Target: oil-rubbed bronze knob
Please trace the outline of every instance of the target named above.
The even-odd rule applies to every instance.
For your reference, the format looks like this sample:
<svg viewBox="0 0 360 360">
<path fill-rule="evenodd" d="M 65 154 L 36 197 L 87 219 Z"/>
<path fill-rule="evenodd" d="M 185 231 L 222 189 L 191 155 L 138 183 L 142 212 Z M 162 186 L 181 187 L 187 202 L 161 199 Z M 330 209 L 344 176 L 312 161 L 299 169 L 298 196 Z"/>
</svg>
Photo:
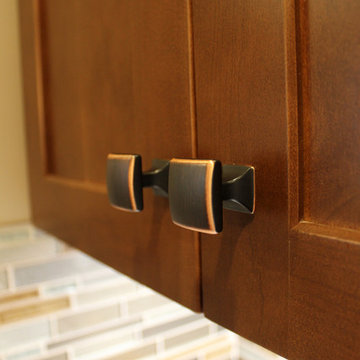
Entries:
<svg viewBox="0 0 360 360">
<path fill-rule="evenodd" d="M 250 214 L 254 213 L 254 168 L 250 166 L 230 165 L 226 165 L 222 166 L 220 161 L 212 160 L 173 159 L 170 161 L 169 178 L 169 200 L 172 219 L 175 224 L 193 230 L 206 233 L 215 234 L 222 231 L 223 223 L 223 207 L 227 209 Z"/>
<path fill-rule="evenodd" d="M 143 208 L 143 187 L 152 187 L 156 195 L 168 197 L 168 181 L 169 161 L 156 159 L 152 163 L 152 168 L 142 174 L 142 165 L 141 156 L 136 154 L 109 154 L 107 161 L 107 185 L 108 195 L 111 205 L 122 210 L 134 212 L 140 212 Z"/>
</svg>

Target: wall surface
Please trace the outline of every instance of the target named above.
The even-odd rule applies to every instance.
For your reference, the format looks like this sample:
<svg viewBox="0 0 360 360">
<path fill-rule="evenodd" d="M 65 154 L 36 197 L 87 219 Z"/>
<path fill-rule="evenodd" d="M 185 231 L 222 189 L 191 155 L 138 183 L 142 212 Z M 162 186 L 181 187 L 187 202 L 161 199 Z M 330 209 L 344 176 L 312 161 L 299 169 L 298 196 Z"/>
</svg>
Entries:
<svg viewBox="0 0 360 360">
<path fill-rule="evenodd" d="M 16 0 L 0 0 L 0 118 L 0 224 L 28 220 L 30 215 L 29 204 L 29 195 L 28 191 L 26 161 L 24 127 L 23 112 L 20 49 L 19 36 L 17 2 Z"/>
<path fill-rule="evenodd" d="M 176 303 L 57 240 L 53 236 L 46 234 L 30 225 L 1 226 L 0 234 L 0 360 L 38 360 L 131 359 L 148 358 L 161 360 L 190 359 L 206 359 L 285 360 L 221 327 L 205 318 L 203 314 L 196 314 Z"/>
</svg>

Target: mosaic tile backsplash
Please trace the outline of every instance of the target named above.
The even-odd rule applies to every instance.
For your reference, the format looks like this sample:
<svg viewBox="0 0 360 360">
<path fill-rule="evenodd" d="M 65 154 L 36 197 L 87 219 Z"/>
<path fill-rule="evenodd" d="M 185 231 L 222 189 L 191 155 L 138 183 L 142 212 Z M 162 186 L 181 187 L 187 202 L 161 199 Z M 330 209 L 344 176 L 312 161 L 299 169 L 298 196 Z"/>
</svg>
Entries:
<svg viewBox="0 0 360 360">
<path fill-rule="evenodd" d="M 0 228 L 0 360 L 126 360 L 144 359 L 175 360 L 228 360 L 232 359 L 253 360 L 278 360 L 282 358 L 224 329 L 216 324 L 145 287 L 53 237 L 28 224 Z"/>
</svg>

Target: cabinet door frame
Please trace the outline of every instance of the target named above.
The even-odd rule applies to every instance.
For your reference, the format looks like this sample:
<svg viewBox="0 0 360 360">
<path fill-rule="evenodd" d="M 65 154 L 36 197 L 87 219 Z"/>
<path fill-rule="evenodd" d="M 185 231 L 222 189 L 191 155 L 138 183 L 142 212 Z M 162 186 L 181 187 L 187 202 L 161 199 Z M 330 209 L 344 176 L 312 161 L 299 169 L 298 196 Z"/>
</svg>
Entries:
<svg viewBox="0 0 360 360">
<path fill-rule="evenodd" d="M 50 95 L 44 88 L 44 82 L 49 81 L 44 76 L 44 56 L 43 51 L 44 31 L 42 19 L 43 4 L 50 4 L 37 0 L 19 0 L 19 5 L 22 46 L 27 145 L 32 209 L 32 219 L 33 223 L 129 276 L 195 311 L 201 311 L 200 260 L 199 237 L 172 224 L 166 198 L 155 197 L 150 189 L 144 190 L 145 209 L 142 213 L 133 214 L 117 211 L 109 205 L 105 183 L 62 176 L 52 171 L 46 124 L 47 109 L 46 100 Z M 143 150 L 144 168 L 150 165 L 152 157 L 193 156 L 196 151 L 196 130 L 195 126 L 192 71 L 192 42 L 190 22 L 190 9 L 188 1 L 181 1 L 177 3 L 182 15 L 171 13 L 166 17 L 160 12 L 150 12 L 148 24 L 154 32 L 144 39 L 145 45 L 162 30 L 161 21 L 170 22 L 169 26 L 175 31 L 170 36 L 181 37 L 175 45 L 170 40 L 166 46 L 173 46 L 181 52 L 181 59 L 156 75 L 166 80 L 174 67 L 174 72 L 178 77 L 178 83 L 164 84 L 174 90 L 169 96 L 170 101 L 183 104 L 182 115 L 172 117 L 173 125 L 160 132 L 157 125 L 147 136 L 159 149 L 163 143 L 163 153 L 158 155 L 153 152 Z M 151 94 L 139 94 L 140 105 L 151 107 Z M 167 108 L 158 110 L 164 122 L 166 111 L 175 111 L 173 106 L 162 99 Z M 135 37 L 141 38 L 136 31 L 142 32 L 143 26 L 131 28 Z M 147 62 L 155 61 L 157 52 L 150 47 L 146 50 L 154 57 Z M 139 9 L 145 17 L 147 3 L 139 3 Z M 107 1 L 107 4 L 117 7 L 119 3 Z M 132 3 L 122 4 L 134 11 Z M 183 130 L 178 135 L 174 129 L 179 127 Z M 176 17 L 176 22 L 171 22 L 171 14 Z M 176 97 L 176 91 L 181 92 L 182 98 Z M 96 8 L 99 4 L 93 1 L 92 6 Z M 157 6 L 167 6 L 165 1 Z M 142 81 L 139 74 L 137 85 Z M 179 138 L 179 143 L 174 142 L 174 138 Z M 145 59 L 137 59 L 140 64 Z M 171 58 L 172 54 L 163 54 Z M 161 89 L 162 84 L 156 84 Z"/>
<path fill-rule="evenodd" d="M 356 192 L 349 194 L 354 189 L 353 184 L 359 177 L 359 106 L 351 98 L 351 89 L 360 85 L 360 73 L 356 59 L 360 56 L 358 44 L 360 40 L 357 28 L 357 19 L 360 13 L 360 6 L 354 1 L 334 1 L 331 7 L 323 1 L 293 1 L 296 27 L 295 31 L 297 72 L 297 111 L 289 120 L 289 228 L 289 359 L 352 359 L 358 357 L 360 350 L 360 309 L 360 241 L 359 216 L 351 214 L 350 208 L 355 214 L 359 213 L 359 203 Z M 349 118 L 347 111 L 355 115 Z M 339 189 L 334 185 L 340 182 Z"/>
<path fill-rule="evenodd" d="M 360 246 L 358 186 L 359 181 L 348 179 L 359 179 L 359 104 L 358 100 L 360 72 L 356 61 L 359 57 L 359 37 L 356 25 L 360 7 L 354 0 L 333 1 L 331 6 L 325 1 L 318 0 L 248 1 L 230 1 L 215 3 L 196 0 L 194 6 L 195 71 L 197 90 L 198 152 L 200 156 L 255 166 L 257 202 L 253 218 L 224 211 L 224 231 L 217 239 L 201 234 L 204 310 L 205 316 L 249 339 L 286 357 L 293 360 L 354 359 L 360 352 L 360 318 L 359 314 L 360 294 Z M 311 146 L 317 141 L 325 148 L 335 146 L 339 153 L 331 152 L 331 175 L 327 175 L 325 165 L 320 169 L 313 165 L 317 163 L 326 164 L 326 155 Z M 334 184 L 341 183 L 342 178 L 348 189 L 342 199 L 336 193 Z M 336 94 L 335 84 L 345 91 L 326 105 L 325 93 Z M 268 101 L 271 97 L 274 108 L 281 103 L 282 110 L 272 118 L 267 115 L 271 110 Z M 322 201 L 311 208 L 309 199 L 319 189 Z M 281 76 L 285 82 L 272 92 L 268 90 Z M 316 101 L 322 102 L 314 116 L 312 107 Z M 220 140 L 212 136 L 216 127 L 221 133 Z M 247 92 L 252 93 L 252 85 L 257 90 L 253 98 L 247 98 Z M 270 140 L 271 136 L 283 145 L 282 150 Z M 255 224 L 267 235 L 267 241 L 257 229 L 251 228 Z M 281 234 L 273 226 L 268 217 L 283 230 Z M 341 109 L 347 114 L 341 127 Z M 316 123 L 322 123 L 323 129 L 313 130 Z M 328 132 L 324 132 L 324 124 L 333 125 Z M 326 211 L 326 200 L 333 212 Z M 328 195 L 324 189 L 327 185 L 331 188 Z M 275 260 L 283 259 L 282 268 Z M 269 37 L 276 27 L 278 34 Z M 279 38 L 284 41 L 279 51 Z M 316 79 L 316 89 L 310 88 Z M 273 274 L 279 271 L 279 281 Z M 270 123 L 277 124 L 276 132 Z M 356 215 L 350 214 L 349 206 Z M 271 188 L 266 194 L 265 186 Z M 325 138 L 328 133 L 334 138 Z"/>
</svg>

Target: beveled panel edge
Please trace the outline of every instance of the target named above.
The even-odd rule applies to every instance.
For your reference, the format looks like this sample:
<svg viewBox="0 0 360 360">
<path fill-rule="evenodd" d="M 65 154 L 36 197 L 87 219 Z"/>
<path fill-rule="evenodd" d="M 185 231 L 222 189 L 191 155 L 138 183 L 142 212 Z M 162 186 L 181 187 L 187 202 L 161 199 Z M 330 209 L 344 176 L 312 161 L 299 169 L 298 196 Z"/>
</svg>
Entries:
<svg viewBox="0 0 360 360">
<path fill-rule="evenodd" d="M 37 98 L 37 110 L 38 116 L 37 120 L 39 129 L 40 144 L 40 152 L 43 175 L 44 179 L 46 180 L 58 178 L 60 183 L 64 183 L 65 180 L 69 180 L 70 183 L 76 182 L 77 183 L 76 187 L 84 190 L 89 189 L 89 184 L 91 183 L 90 187 L 94 187 L 95 188 L 101 186 L 101 183 L 91 182 L 85 179 L 81 180 L 56 174 L 52 170 L 51 161 L 50 146 L 48 141 L 47 130 L 48 128 L 46 120 L 47 114 L 46 107 L 44 71 L 44 62 L 43 35 L 45 31 L 42 21 L 41 6 L 41 0 L 32 0 L 32 5 L 34 22 L 35 62 L 36 66 L 35 71 Z M 81 182 L 85 185 L 80 186 Z"/>
<path fill-rule="evenodd" d="M 37 101 L 37 110 L 38 116 L 37 120 L 39 129 L 40 145 L 39 143 L 42 169 L 44 177 L 48 175 L 56 176 L 50 172 L 50 163 L 48 142 L 46 137 L 45 108 L 44 83 L 43 58 L 42 34 L 41 23 L 40 4 L 40 0 L 32 0 L 32 4 L 34 23 L 34 41 L 35 47 L 34 51 L 35 59 L 35 70 Z"/>
<path fill-rule="evenodd" d="M 291 228 L 299 223 L 300 219 L 299 206 L 300 201 L 299 196 L 299 106 L 299 101 L 298 92 L 299 84 L 297 64 L 298 53 L 298 40 L 297 17 L 296 10 L 298 6 L 297 0 L 285 0 L 284 33 L 285 52 L 286 62 L 286 107 L 288 123 L 287 122 L 288 144 L 288 226 Z"/>
<path fill-rule="evenodd" d="M 338 241 L 350 243 L 354 244 L 359 245 L 360 241 L 360 231 L 355 230 L 346 228 L 337 227 L 333 227 L 328 225 L 318 224 L 313 222 L 305 221 L 300 221 L 297 226 L 296 226 L 291 229 L 293 233 L 294 232 L 302 234 L 311 235 L 328 238 L 334 239 L 334 241 Z"/>
</svg>

